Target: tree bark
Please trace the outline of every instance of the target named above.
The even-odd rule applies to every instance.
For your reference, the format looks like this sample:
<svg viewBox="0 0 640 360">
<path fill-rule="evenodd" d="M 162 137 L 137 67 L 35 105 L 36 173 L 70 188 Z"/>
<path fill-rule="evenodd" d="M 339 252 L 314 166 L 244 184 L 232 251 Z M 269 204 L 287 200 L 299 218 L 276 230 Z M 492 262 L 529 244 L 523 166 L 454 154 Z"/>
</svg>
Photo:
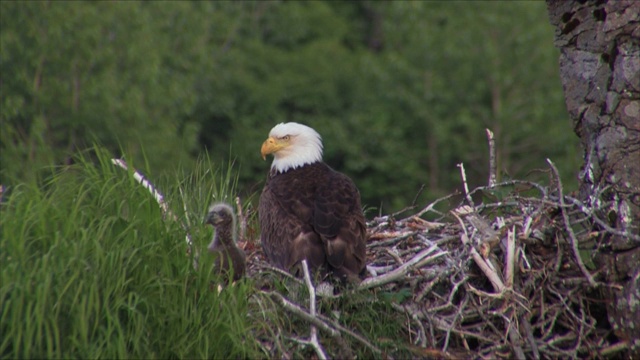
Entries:
<svg viewBox="0 0 640 360">
<path fill-rule="evenodd" d="M 560 72 L 568 111 L 584 150 L 584 164 L 580 174 L 580 197 L 589 207 L 600 209 L 600 216 L 618 231 L 618 235 L 607 234 L 601 237 L 597 253 L 609 285 L 617 284 L 622 287 L 609 286 L 603 289 L 608 300 L 607 315 L 616 335 L 628 344 L 631 356 L 640 356 L 640 243 L 637 239 L 640 226 L 640 1 L 589 0 L 546 0 L 551 23 L 556 27 L 555 44 L 560 50 Z"/>
</svg>

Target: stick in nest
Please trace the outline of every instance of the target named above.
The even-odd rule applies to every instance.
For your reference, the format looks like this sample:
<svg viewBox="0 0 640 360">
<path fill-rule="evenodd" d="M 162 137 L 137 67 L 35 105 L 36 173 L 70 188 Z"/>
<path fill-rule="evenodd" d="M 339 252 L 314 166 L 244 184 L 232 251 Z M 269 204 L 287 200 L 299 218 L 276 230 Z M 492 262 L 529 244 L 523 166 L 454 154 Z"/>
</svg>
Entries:
<svg viewBox="0 0 640 360">
<path fill-rule="evenodd" d="M 496 160 L 495 141 L 493 132 L 486 128 L 487 139 L 488 137 L 489 153 L 489 174 L 488 185 L 490 188 L 495 186 L 496 182 L 496 175 L 497 171 Z"/>
<path fill-rule="evenodd" d="M 246 217 L 243 213 L 240 197 L 236 197 L 235 200 L 237 208 L 237 216 L 239 224 L 239 229 L 238 240 L 245 241 L 246 241 L 247 218 Z"/>
<path fill-rule="evenodd" d="M 470 206 L 474 206 L 472 198 L 471 198 L 467 182 L 466 174 L 463 163 L 456 164 L 460 169 L 462 179 L 463 183 L 463 186 L 465 197 Z"/>
<path fill-rule="evenodd" d="M 505 287 L 502 281 L 496 272 L 485 261 L 475 248 L 470 242 L 469 237 L 467 233 L 466 227 L 462 219 L 458 215 L 455 211 L 451 211 L 451 213 L 459 222 L 464 232 L 460 235 L 461 240 L 464 244 L 469 246 L 471 254 L 475 262 L 491 282 L 496 292 L 501 293 L 504 291 Z"/>
<path fill-rule="evenodd" d="M 313 324 L 333 337 L 341 337 L 343 333 L 348 335 L 362 344 L 374 353 L 377 354 L 382 354 L 381 350 L 369 342 L 368 340 L 349 329 L 344 327 L 332 320 L 322 315 L 311 316 L 307 311 L 300 306 L 290 301 L 279 293 L 274 291 L 263 293 L 271 297 L 286 310 L 304 320 Z"/>
<path fill-rule="evenodd" d="M 559 173 L 556 167 L 553 162 L 549 159 L 547 159 L 547 162 L 550 166 L 557 180 L 558 192 L 559 192 L 558 197 L 559 195 L 560 208 L 563 218 L 566 229 L 569 235 L 570 244 L 577 264 L 581 271 L 587 279 L 591 287 L 595 287 L 598 285 L 588 270 L 581 259 L 578 247 L 578 241 L 573 230 L 571 226 L 570 220 L 565 207 L 563 189 Z"/>
<path fill-rule="evenodd" d="M 449 253 L 443 250 L 433 256 L 427 257 L 427 256 L 439 248 L 435 245 L 423 250 L 411 259 L 396 269 L 380 276 L 365 279 L 358 287 L 359 290 L 363 290 L 382 285 L 398 280 L 403 277 L 413 269 L 417 269 Z"/>
<path fill-rule="evenodd" d="M 302 260 L 303 269 L 304 273 L 304 280 L 309 292 L 310 310 L 310 314 L 312 317 L 316 317 L 316 299 L 315 288 L 312 283 L 311 280 L 307 262 L 306 260 Z M 310 332 L 310 336 L 309 343 L 314 349 L 319 359 L 327 359 L 327 356 L 324 350 L 318 340 L 317 331 L 316 327 L 313 325 L 311 325 Z"/>
</svg>

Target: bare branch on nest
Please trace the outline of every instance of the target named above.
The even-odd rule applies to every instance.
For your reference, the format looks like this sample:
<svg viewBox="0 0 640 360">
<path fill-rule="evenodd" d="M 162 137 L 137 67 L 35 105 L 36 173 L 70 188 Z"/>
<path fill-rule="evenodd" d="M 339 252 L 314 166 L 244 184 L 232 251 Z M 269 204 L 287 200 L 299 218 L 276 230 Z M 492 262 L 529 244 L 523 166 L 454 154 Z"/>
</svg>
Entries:
<svg viewBox="0 0 640 360">
<path fill-rule="evenodd" d="M 516 251 L 515 232 L 515 226 L 507 231 L 507 248 L 505 264 L 506 263 L 505 271 L 506 287 L 512 290 L 514 282 L 515 256 Z"/>
<path fill-rule="evenodd" d="M 640 242 L 640 235 L 634 234 L 627 231 L 622 231 L 615 229 L 610 226 L 604 221 L 598 217 L 592 209 L 584 205 L 584 203 L 577 199 L 565 195 L 564 198 L 570 202 L 574 205 L 578 206 L 582 212 L 590 218 L 607 232 L 624 238 L 629 238 L 635 241 Z"/>
<path fill-rule="evenodd" d="M 411 271 L 421 267 L 447 254 L 444 252 L 440 252 L 430 257 L 427 256 L 437 250 L 437 246 L 433 246 L 420 252 L 407 262 L 403 264 L 395 270 L 380 276 L 372 278 L 368 278 L 358 285 L 358 289 L 362 290 L 383 285 L 392 282 L 396 281 L 402 278 Z"/>
<path fill-rule="evenodd" d="M 467 201 L 470 206 L 474 206 L 473 201 L 470 194 L 467 182 L 466 174 L 463 163 L 456 164 L 460 169 L 465 197 Z"/>
<path fill-rule="evenodd" d="M 354 339 L 366 347 L 374 353 L 379 354 L 383 352 L 362 336 L 344 327 L 332 320 L 321 315 L 313 316 L 300 306 L 288 300 L 280 294 L 272 291 L 265 294 L 272 296 L 271 297 L 286 310 L 304 320 L 316 326 L 330 335 L 330 336 L 338 338 L 345 334 Z"/>
<path fill-rule="evenodd" d="M 441 212 L 434 210 L 434 207 L 441 202 L 449 199 L 459 194 L 456 192 L 443 197 L 439 198 L 432 202 L 416 214 L 412 216 L 415 216 L 420 217 L 429 212 L 435 212 L 440 215 L 444 215 Z"/>
<path fill-rule="evenodd" d="M 460 234 L 460 238 L 463 244 L 468 245 L 469 250 L 475 262 L 491 282 L 496 292 L 501 293 L 504 291 L 505 287 L 502 281 L 499 276 L 493 268 L 487 263 L 473 246 L 470 242 L 464 222 L 456 212 L 452 211 L 451 213 L 459 222 L 464 232 Z"/>
<path fill-rule="evenodd" d="M 326 332 L 331 336 L 340 336 L 339 332 L 333 327 L 326 322 L 322 320 L 317 316 L 313 316 L 308 312 L 300 306 L 292 302 L 277 292 L 274 291 L 265 293 L 270 296 L 281 306 L 286 310 L 291 313 L 321 329 Z"/>
<path fill-rule="evenodd" d="M 489 153 L 489 174 L 488 185 L 490 188 L 495 186 L 496 182 L 496 176 L 497 170 L 496 159 L 495 142 L 494 135 L 492 131 L 486 128 L 487 139 L 488 137 Z"/>
<path fill-rule="evenodd" d="M 562 183 L 557 169 L 553 162 L 547 158 L 547 162 L 550 166 L 557 180 L 558 194 L 560 204 L 560 208 L 563 218 L 565 224 L 565 228 L 569 234 L 569 238 L 575 259 L 578 266 L 587 279 L 591 287 L 596 287 L 597 283 L 584 264 L 581 258 L 578 247 L 578 241 L 573 230 L 565 207 Z"/>
<path fill-rule="evenodd" d="M 303 282 L 303 281 L 296 277 L 292 275 L 288 272 L 273 266 L 265 262 L 260 262 L 256 264 L 259 270 L 263 271 L 266 270 L 284 277 L 301 285 L 305 284 Z"/>
<path fill-rule="evenodd" d="M 304 274 L 305 283 L 309 292 L 310 314 L 312 317 L 316 317 L 316 297 L 315 288 L 312 284 L 307 262 L 306 260 L 302 260 L 302 263 Z M 327 359 L 327 355 L 318 340 L 317 331 L 316 327 L 313 325 L 311 325 L 310 334 L 310 338 L 309 343 L 314 349 L 317 355 L 321 359 Z"/>
<path fill-rule="evenodd" d="M 239 226 L 238 240 L 242 241 L 246 241 L 247 218 L 246 217 L 243 212 L 241 201 L 240 197 L 235 197 L 235 201 L 237 208 L 237 215 Z"/>
</svg>

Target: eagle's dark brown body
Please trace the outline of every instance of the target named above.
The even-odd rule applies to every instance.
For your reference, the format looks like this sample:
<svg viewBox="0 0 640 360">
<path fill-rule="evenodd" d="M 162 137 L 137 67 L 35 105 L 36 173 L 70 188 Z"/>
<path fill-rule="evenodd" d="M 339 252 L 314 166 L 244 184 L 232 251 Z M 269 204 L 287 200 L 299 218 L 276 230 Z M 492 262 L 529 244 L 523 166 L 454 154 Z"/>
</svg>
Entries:
<svg viewBox="0 0 640 360">
<path fill-rule="evenodd" d="M 320 270 L 323 274 L 330 273 L 342 280 L 355 281 L 364 271 L 366 264 L 366 226 L 358 190 L 352 181 L 347 176 L 335 171 L 323 162 L 317 162 L 281 173 L 271 170 L 260 198 L 259 215 L 261 227 L 261 240 L 265 254 L 270 262 L 281 269 L 297 274 L 300 269 L 301 260 L 306 259 L 311 269 Z"/>
</svg>

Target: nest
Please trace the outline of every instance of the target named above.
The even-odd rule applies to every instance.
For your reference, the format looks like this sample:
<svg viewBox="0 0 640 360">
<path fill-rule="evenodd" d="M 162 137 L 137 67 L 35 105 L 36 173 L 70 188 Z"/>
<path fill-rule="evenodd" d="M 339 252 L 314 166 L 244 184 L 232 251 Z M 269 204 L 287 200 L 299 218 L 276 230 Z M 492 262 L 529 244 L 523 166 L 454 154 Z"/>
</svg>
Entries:
<svg viewBox="0 0 640 360">
<path fill-rule="evenodd" d="M 406 348 L 413 356 L 425 358 L 569 358 L 621 356 L 630 349 L 628 341 L 618 339 L 607 315 L 607 291 L 621 286 L 606 283 L 601 272 L 595 271 L 597 259 L 591 258 L 602 243 L 614 236 L 628 238 L 640 243 L 640 236 L 612 228 L 601 216 L 611 204 L 601 200 L 601 194 L 592 194 L 593 204 L 587 204 L 565 194 L 555 165 L 548 160 L 555 185 L 549 188 L 533 182 L 517 180 L 496 184 L 492 175 L 487 186 L 469 191 L 463 165 L 459 164 L 465 193 L 445 196 L 411 215 L 399 218 L 415 208 L 395 214 L 379 217 L 368 223 L 367 266 L 368 276 L 357 286 L 326 290 L 313 282 L 304 262 L 304 281 L 266 263 L 259 246 L 250 241 L 243 242 L 249 259 L 247 275 L 257 281 L 259 310 L 265 312 L 262 299 L 267 298 L 298 319 L 308 328 L 309 337 L 299 337 L 304 329 L 274 325 L 268 334 L 254 334 L 263 344 L 265 351 L 275 357 L 290 358 L 290 354 L 278 340 L 283 337 L 312 349 L 318 359 L 329 358 L 323 342 L 330 340 L 339 345 L 337 349 L 331 348 L 330 357 L 353 357 L 345 338 L 362 346 L 375 356 L 391 358 L 395 355 L 380 348 L 378 339 L 370 339 L 316 309 L 318 296 L 336 299 L 352 294 L 384 292 L 398 295 L 391 303 L 392 309 L 405 319 Z M 282 292 L 272 286 L 274 277 L 295 283 L 307 289 L 304 299 L 299 291 Z M 136 170 L 135 178 L 155 196 L 164 213 L 175 219 L 156 189 Z M 241 238 L 245 238 L 247 218 L 241 211 L 241 207 L 238 198 Z M 495 175 L 495 160 L 491 155 L 490 173 Z M 124 161 L 114 158 L 113 163 L 126 169 Z M 449 206 L 455 197 L 462 197 L 457 206 Z M 186 241 L 192 249 L 191 236 L 187 233 Z M 479 195 L 490 201 L 473 201 Z"/>
<path fill-rule="evenodd" d="M 552 191 L 536 183 L 524 181 L 512 181 L 465 192 L 462 203 L 445 212 L 435 210 L 455 198 L 456 194 L 441 198 L 420 211 L 399 219 L 397 214 L 379 217 L 368 223 L 370 239 L 367 245 L 368 277 L 355 288 L 333 296 L 339 297 L 352 291 L 369 291 L 376 289 L 409 295 L 392 303 L 394 309 L 405 317 L 410 352 L 417 357 L 436 358 L 571 358 L 617 356 L 628 348 L 626 343 L 618 341 L 608 320 L 601 289 L 611 285 L 602 283 L 601 274 L 589 271 L 595 266 L 588 250 L 599 240 L 615 231 L 596 216 L 597 210 L 583 204 L 579 200 L 562 194 L 561 188 Z M 298 341 L 314 348 L 319 359 L 327 356 L 315 331 L 316 327 L 330 336 L 342 335 L 355 339 L 380 357 L 393 357 L 376 347 L 375 342 L 340 326 L 338 322 L 309 310 L 315 306 L 315 290 L 307 280 L 311 295 L 309 308 L 273 291 L 268 292 L 283 308 L 307 322 L 312 328 L 311 338 Z M 268 266 L 256 250 L 251 256 L 249 276 L 258 277 L 268 269 L 284 277 L 290 276 Z M 474 207 L 471 197 L 482 193 L 490 197 L 495 189 L 509 190 L 503 198 Z M 437 218 L 431 222 L 423 218 L 429 215 Z"/>
</svg>

